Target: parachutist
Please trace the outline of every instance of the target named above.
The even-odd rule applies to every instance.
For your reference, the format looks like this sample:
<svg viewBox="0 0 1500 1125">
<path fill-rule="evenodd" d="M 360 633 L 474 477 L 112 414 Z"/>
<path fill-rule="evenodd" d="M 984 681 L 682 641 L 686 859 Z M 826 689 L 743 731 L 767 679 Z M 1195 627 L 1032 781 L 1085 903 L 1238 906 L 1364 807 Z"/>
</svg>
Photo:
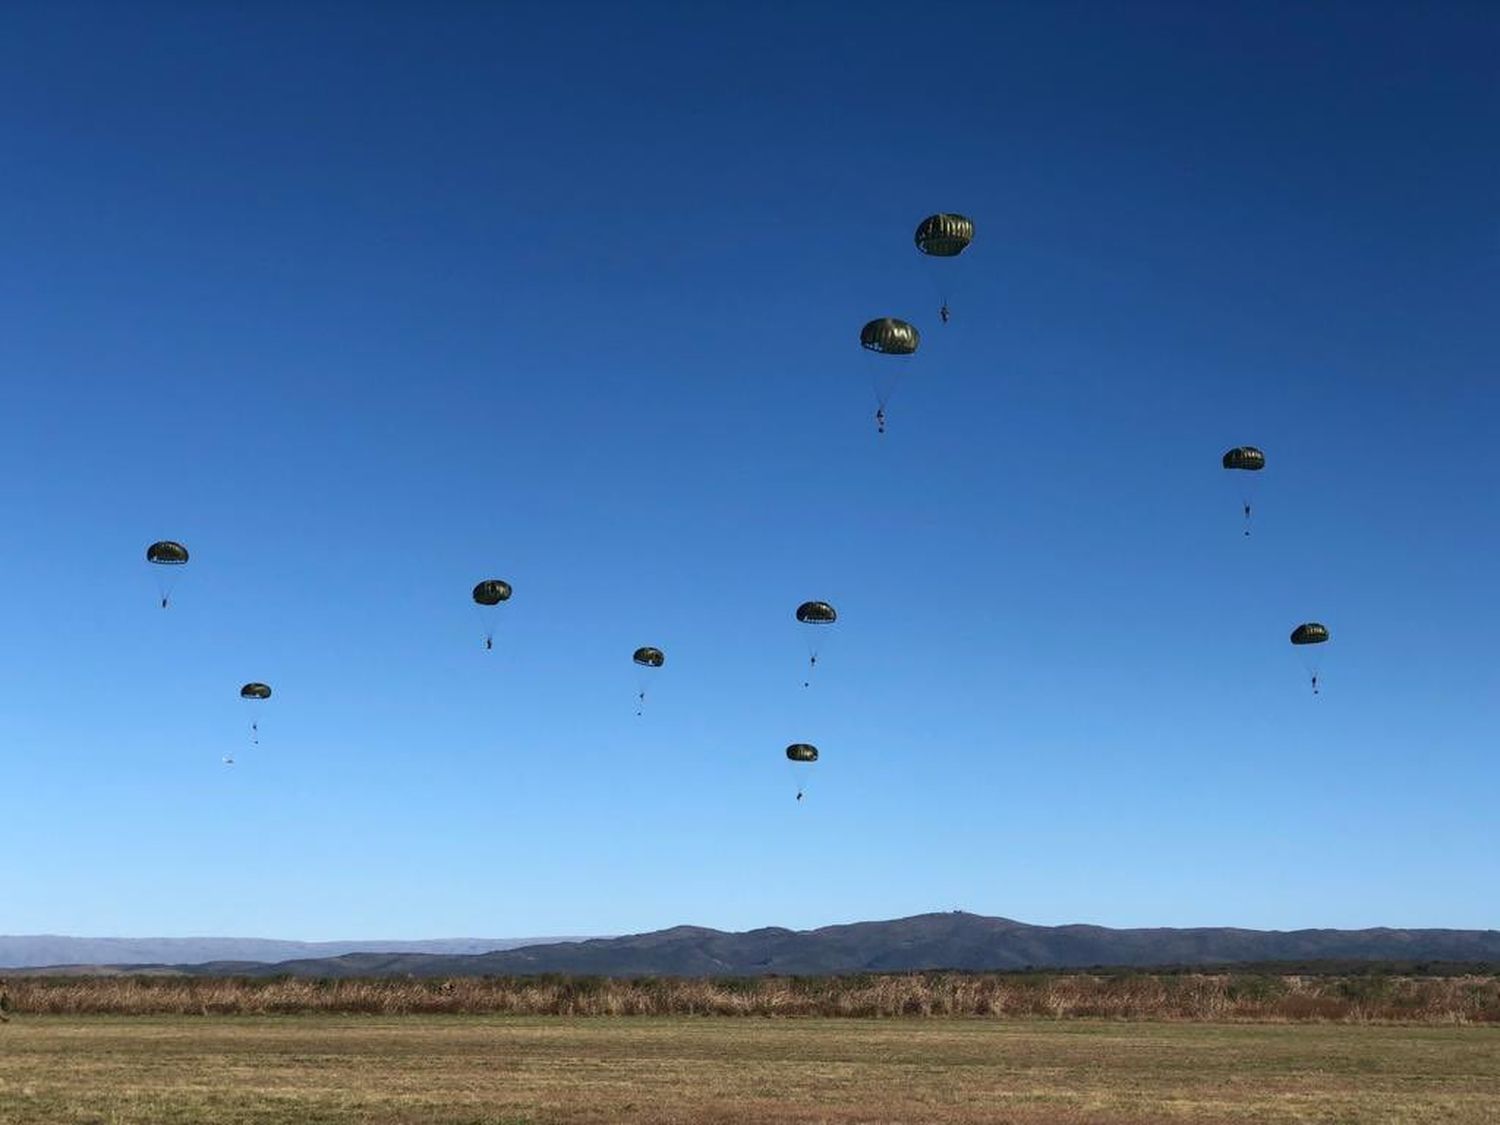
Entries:
<svg viewBox="0 0 1500 1125">
<path fill-rule="evenodd" d="M 948 307 L 944 304 L 940 309 L 940 318 L 942 323 L 944 324 L 948 323 L 951 315 Z"/>
<path fill-rule="evenodd" d="M 1311 678 L 1311 683 L 1313 694 L 1320 694 L 1318 680 L 1318 676 L 1314 673 Z"/>
<path fill-rule="evenodd" d="M 162 609 L 168 608 L 168 597 L 163 597 L 160 603 Z"/>
<path fill-rule="evenodd" d="M 492 637 L 485 637 L 485 647 L 487 651 L 492 650 L 493 646 L 493 641 Z"/>
<path fill-rule="evenodd" d="M 796 796 L 796 801 L 801 802 L 803 798 L 803 794 L 800 790 Z"/>
<path fill-rule="evenodd" d="M 885 414 L 882 407 L 877 409 L 875 416 L 877 424 L 878 433 L 885 434 Z"/>
</svg>

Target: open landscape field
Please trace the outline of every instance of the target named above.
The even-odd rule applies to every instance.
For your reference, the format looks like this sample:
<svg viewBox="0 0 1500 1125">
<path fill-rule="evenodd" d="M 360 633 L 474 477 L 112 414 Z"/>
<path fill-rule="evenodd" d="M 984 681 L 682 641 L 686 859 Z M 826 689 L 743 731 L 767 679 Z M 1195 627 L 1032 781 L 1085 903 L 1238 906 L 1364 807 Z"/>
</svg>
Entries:
<svg viewBox="0 0 1500 1125">
<path fill-rule="evenodd" d="M 208 1122 L 224 1125 L 500 1125 L 622 1122 L 643 1125 L 899 1122 L 1001 1123 L 1312 1122 L 1493 1123 L 1500 1112 L 1500 1029 L 1493 1027 L 942 1018 L 889 1020 L 314 1015 L 217 1017 L 21 1016 L 0 1027 L 0 1120 L 9 1125 L 167 1125 Z"/>
</svg>

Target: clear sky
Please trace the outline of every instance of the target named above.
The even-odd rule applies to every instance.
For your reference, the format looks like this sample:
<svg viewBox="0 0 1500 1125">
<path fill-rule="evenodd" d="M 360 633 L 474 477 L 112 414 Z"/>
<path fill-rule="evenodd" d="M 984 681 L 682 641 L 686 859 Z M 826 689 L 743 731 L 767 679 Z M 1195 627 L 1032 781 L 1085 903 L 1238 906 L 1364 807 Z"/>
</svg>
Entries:
<svg viewBox="0 0 1500 1125">
<path fill-rule="evenodd" d="M 0 12 L 0 600 L 0 932 L 327 938 L 628 932 L 677 924 L 809 926 L 959 907 L 1036 923 L 1266 926 L 1499 925 L 1496 438 L 1500 438 L 1500 17 L 1492 4 L 1013 5 L 527 4 L 35 4 Z M 917 221 L 939 209 L 972 215 L 978 236 L 954 269 L 950 325 L 911 239 Z M 885 314 L 922 330 L 878 436 L 861 324 Z M 1223 450 L 1247 442 L 1267 451 L 1249 539 Z M 838 606 L 810 689 L 796 604 L 814 597 Z M 162 537 L 193 551 L 165 612 L 143 549 Z M 493 575 L 514 584 L 489 653 L 469 588 Z M 1330 626 L 1318 697 L 1287 634 L 1307 619 Z M 667 653 L 639 718 L 631 650 L 648 643 Z M 796 740 L 820 746 L 803 803 L 783 747 Z M 254 747 L 239 685 L 271 683 Z"/>
</svg>

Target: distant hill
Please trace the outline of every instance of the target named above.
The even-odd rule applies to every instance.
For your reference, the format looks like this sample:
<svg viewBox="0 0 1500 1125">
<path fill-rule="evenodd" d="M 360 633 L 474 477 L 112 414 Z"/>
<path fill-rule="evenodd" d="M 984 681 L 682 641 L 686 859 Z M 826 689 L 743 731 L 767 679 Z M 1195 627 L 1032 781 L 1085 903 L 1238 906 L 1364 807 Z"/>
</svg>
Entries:
<svg viewBox="0 0 1500 1125">
<path fill-rule="evenodd" d="M 325 977 L 534 975 L 544 973 L 624 977 L 689 976 L 815 975 L 938 969 L 992 970 L 1105 966 L 1148 967 L 1276 962 L 1353 961 L 1500 962 L 1500 931 L 1406 930 L 1401 929 L 1262 931 L 1228 928 L 1176 929 L 1113 929 L 1089 925 L 1036 926 L 1005 919 L 953 912 L 800 931 L 769 927 L 735 934 L 688 925 L 632 936 L 535 944 L 482 954 L 440 955 L 425 952 L 361 951 L 333 957 L 292 959 L 270 964 L 228 960 L 157 967 L 202 975 L 287 975 Z"/>
<path fill-rule="evenodd" d="M 167 964 L 236 961 L 264 963 L 301 959 L 334 957 L 355 952 L 397 952 L 417 954 L 477 954 L 529 945 L 574 940 L 562 937 L 546 937 L 497 939 L 481 938 L 307 942 L 241 938 L 85 938 L 50 935 L 0 936 L 0 969 L 62 965 Z"/>
</svg>

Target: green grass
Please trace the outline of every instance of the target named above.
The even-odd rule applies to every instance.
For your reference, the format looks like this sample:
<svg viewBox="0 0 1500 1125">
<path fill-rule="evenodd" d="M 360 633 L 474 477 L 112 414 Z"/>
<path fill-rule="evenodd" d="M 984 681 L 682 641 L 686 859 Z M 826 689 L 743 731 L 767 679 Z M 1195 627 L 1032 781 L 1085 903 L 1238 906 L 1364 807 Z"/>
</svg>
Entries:
<svg viewBox="0 0 1500 1125">
<path fill-rule="evenodd" d="M 735 1125 L 770 1122 L 1112 1123 L 1193 1122 L 1373 1122 L 1489 1125 L 1500 1120 L 1500 1028 L 1373 1026 L 1338 1024 L 1240 1024 L 1022 1020 L 891 1020 L 491 1017 L 32 1017 L 0 1026 L 0 1121 L 8 1125 L 273 1125 L 549 1125 L 560 1122 Z"/>
</svg>

